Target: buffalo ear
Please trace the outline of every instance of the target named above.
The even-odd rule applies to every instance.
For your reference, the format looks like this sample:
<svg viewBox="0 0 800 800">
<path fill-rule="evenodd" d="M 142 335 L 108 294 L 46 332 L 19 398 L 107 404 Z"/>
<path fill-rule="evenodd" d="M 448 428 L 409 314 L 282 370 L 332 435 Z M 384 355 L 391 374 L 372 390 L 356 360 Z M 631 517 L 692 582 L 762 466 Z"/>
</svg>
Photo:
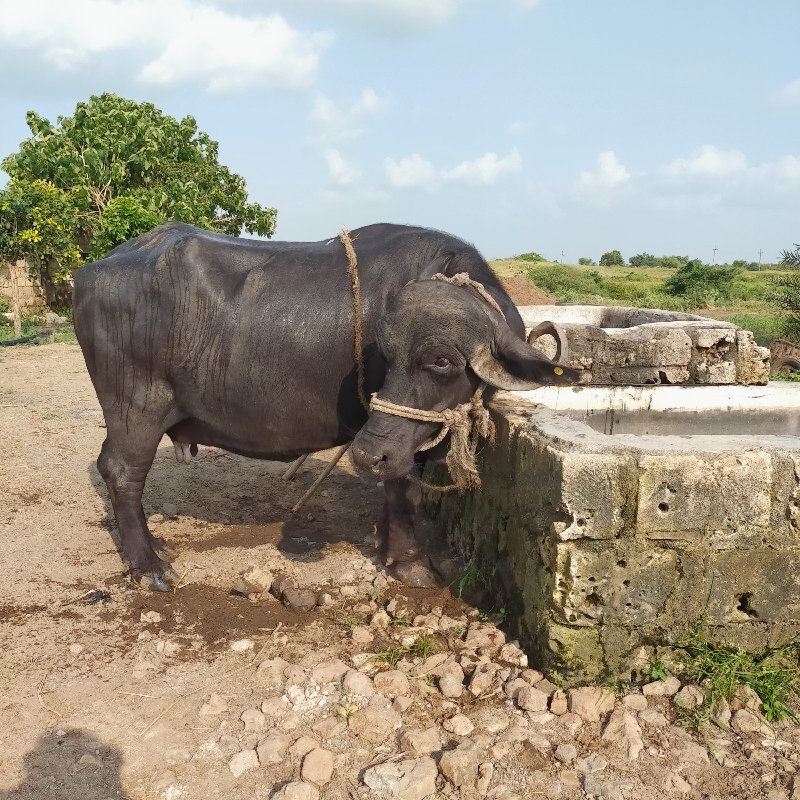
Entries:
<svg viewBox="0 0 800 800">
<path fill-rule="evenodd" d="M 496 337 L 494 348 L 487 344 L 480 345 L 469 357 L 469 364 L 473 371 L 487 384 L 500 389 L 509 390 L 525 390 L 534 389 L 542 385 L 563 384 L 572 384 L 579 381 L 580 371 L 559 364 L 547 358 L 516 337 L 508 328 Z"/>
</svg>

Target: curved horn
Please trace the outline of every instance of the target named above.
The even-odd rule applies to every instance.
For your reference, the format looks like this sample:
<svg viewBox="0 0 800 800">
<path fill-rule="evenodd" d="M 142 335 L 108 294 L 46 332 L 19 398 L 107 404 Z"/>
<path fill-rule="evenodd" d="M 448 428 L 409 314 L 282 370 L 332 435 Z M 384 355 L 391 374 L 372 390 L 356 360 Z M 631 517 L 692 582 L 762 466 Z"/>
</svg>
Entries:
<svg viewBox="0 0 800 800">
<path fill-rule="evenodd" d="M 564 329 L 550 321 L 543 321 L 530 331 L 527 337 L 528 344 L 533 345 L 542 335 L 549 335 L 553 337 L 556 343 L 556 353 L 552 360 L 559 362 L 567 360 L 568 352 L 567 338 Z"/>
</svg>

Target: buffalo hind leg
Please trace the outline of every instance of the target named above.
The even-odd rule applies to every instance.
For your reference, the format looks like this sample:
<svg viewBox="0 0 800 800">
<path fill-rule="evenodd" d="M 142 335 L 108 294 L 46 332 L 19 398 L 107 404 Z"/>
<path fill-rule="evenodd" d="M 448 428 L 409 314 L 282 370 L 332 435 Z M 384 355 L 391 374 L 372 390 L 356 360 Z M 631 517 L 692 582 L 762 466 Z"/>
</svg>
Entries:
<svg viewBox="0 0 800 800">
<path fill-rule="evenodd" d="M 420 549 L 414 534 L 414 523 L 420 508 L 422 497 L 421 487 L 418 482 L 413 482 L 407 478 L 385 480 L 385 500 L 381 523 L 379 527 L 379 553 L 382 560 L 389 569 L 390 574 L 407 585 L 421 587 L 436 587 L 438 583 L 429 559 Z"/>
<path fill-rule="evenodd" d="M 130 571 L 131 577 L 140 584 L 159 591 L 168 591 L 177 577 L 167 561 L 159 556 L 158 545 L 149 531 L 141 503 L 145 481 L 163 433 L 159 428 L 148 428 L 140 422 L 136 427 L 135 433 L 129 434 L 123 424 L 108 425 L 107 436 L 97 461 L 98 469 L 107 485 L 119 532 L 121 557 Z"/>
</svg>

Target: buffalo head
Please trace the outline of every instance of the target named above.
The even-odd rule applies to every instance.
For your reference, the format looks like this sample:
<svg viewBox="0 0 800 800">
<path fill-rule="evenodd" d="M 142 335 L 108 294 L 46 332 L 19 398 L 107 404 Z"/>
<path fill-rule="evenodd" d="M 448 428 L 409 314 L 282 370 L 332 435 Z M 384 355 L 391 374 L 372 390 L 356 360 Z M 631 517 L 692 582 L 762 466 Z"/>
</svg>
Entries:
<svg viewBox="0 0 800 800">
<path fill-rule="evenodd" d="M 387 364 L 386 378 L 379 397 L 396 405 L 438 412 L 465 403 L 473 396 L 481 381 L 496 389 L 516 390 L 531 389 L 546 384 L 576 383 L 579 371 L 558 364 L 532 348 L 512 331 L 501 314 L 471 291 L 439 281 L 411 282 L 400 291 L 378 325 L 377 342 Z M 386 479 L 402 477 L 412 471 L 415 452 L 438 432 L 441 426 L 437 423 L 417 421 L 374 411 L 354 440 L 351 451 L 355 465 L 361 471 Z"/>
</svg>

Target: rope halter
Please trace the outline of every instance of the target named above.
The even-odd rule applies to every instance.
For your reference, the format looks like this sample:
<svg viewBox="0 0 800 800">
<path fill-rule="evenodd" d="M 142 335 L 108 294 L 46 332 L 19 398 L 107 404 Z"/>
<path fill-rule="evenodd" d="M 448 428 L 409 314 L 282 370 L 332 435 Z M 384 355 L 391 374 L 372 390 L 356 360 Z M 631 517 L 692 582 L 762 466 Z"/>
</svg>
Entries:
<svg viewBox="0 0 800 800">
<path fill-rule="evenodd" d="M 443 491 L 479 489 L 481 481 L 476 462 L 476 456 L 479 439 L 483 438 L 494 444 L 495 426 L 483 401 L 483 395 L 488 385 L 482 381 L 469 401 L 453 408 L 440 411 L 431 411 L 399 405 L 378 397 L 376 393 L 372 395 L 369 407 L 370 412 L 377 411 L 406 419 L 441 424 L 441 429 L 437 435 L 417 448 L 419 453 L 436 447 L 450 432 L 451 436 L 450 446 L 446 458 L 446 464 L 454 483 L 449 486 L 442 487 L 423 484 L 425 488 Z M 504 316 L 500 307 L 483 285 L 471 279 L 467 273 L 459 273 L 451 277 L 438 273 L 432 279 L 469 289 Z"/>
</svg>

